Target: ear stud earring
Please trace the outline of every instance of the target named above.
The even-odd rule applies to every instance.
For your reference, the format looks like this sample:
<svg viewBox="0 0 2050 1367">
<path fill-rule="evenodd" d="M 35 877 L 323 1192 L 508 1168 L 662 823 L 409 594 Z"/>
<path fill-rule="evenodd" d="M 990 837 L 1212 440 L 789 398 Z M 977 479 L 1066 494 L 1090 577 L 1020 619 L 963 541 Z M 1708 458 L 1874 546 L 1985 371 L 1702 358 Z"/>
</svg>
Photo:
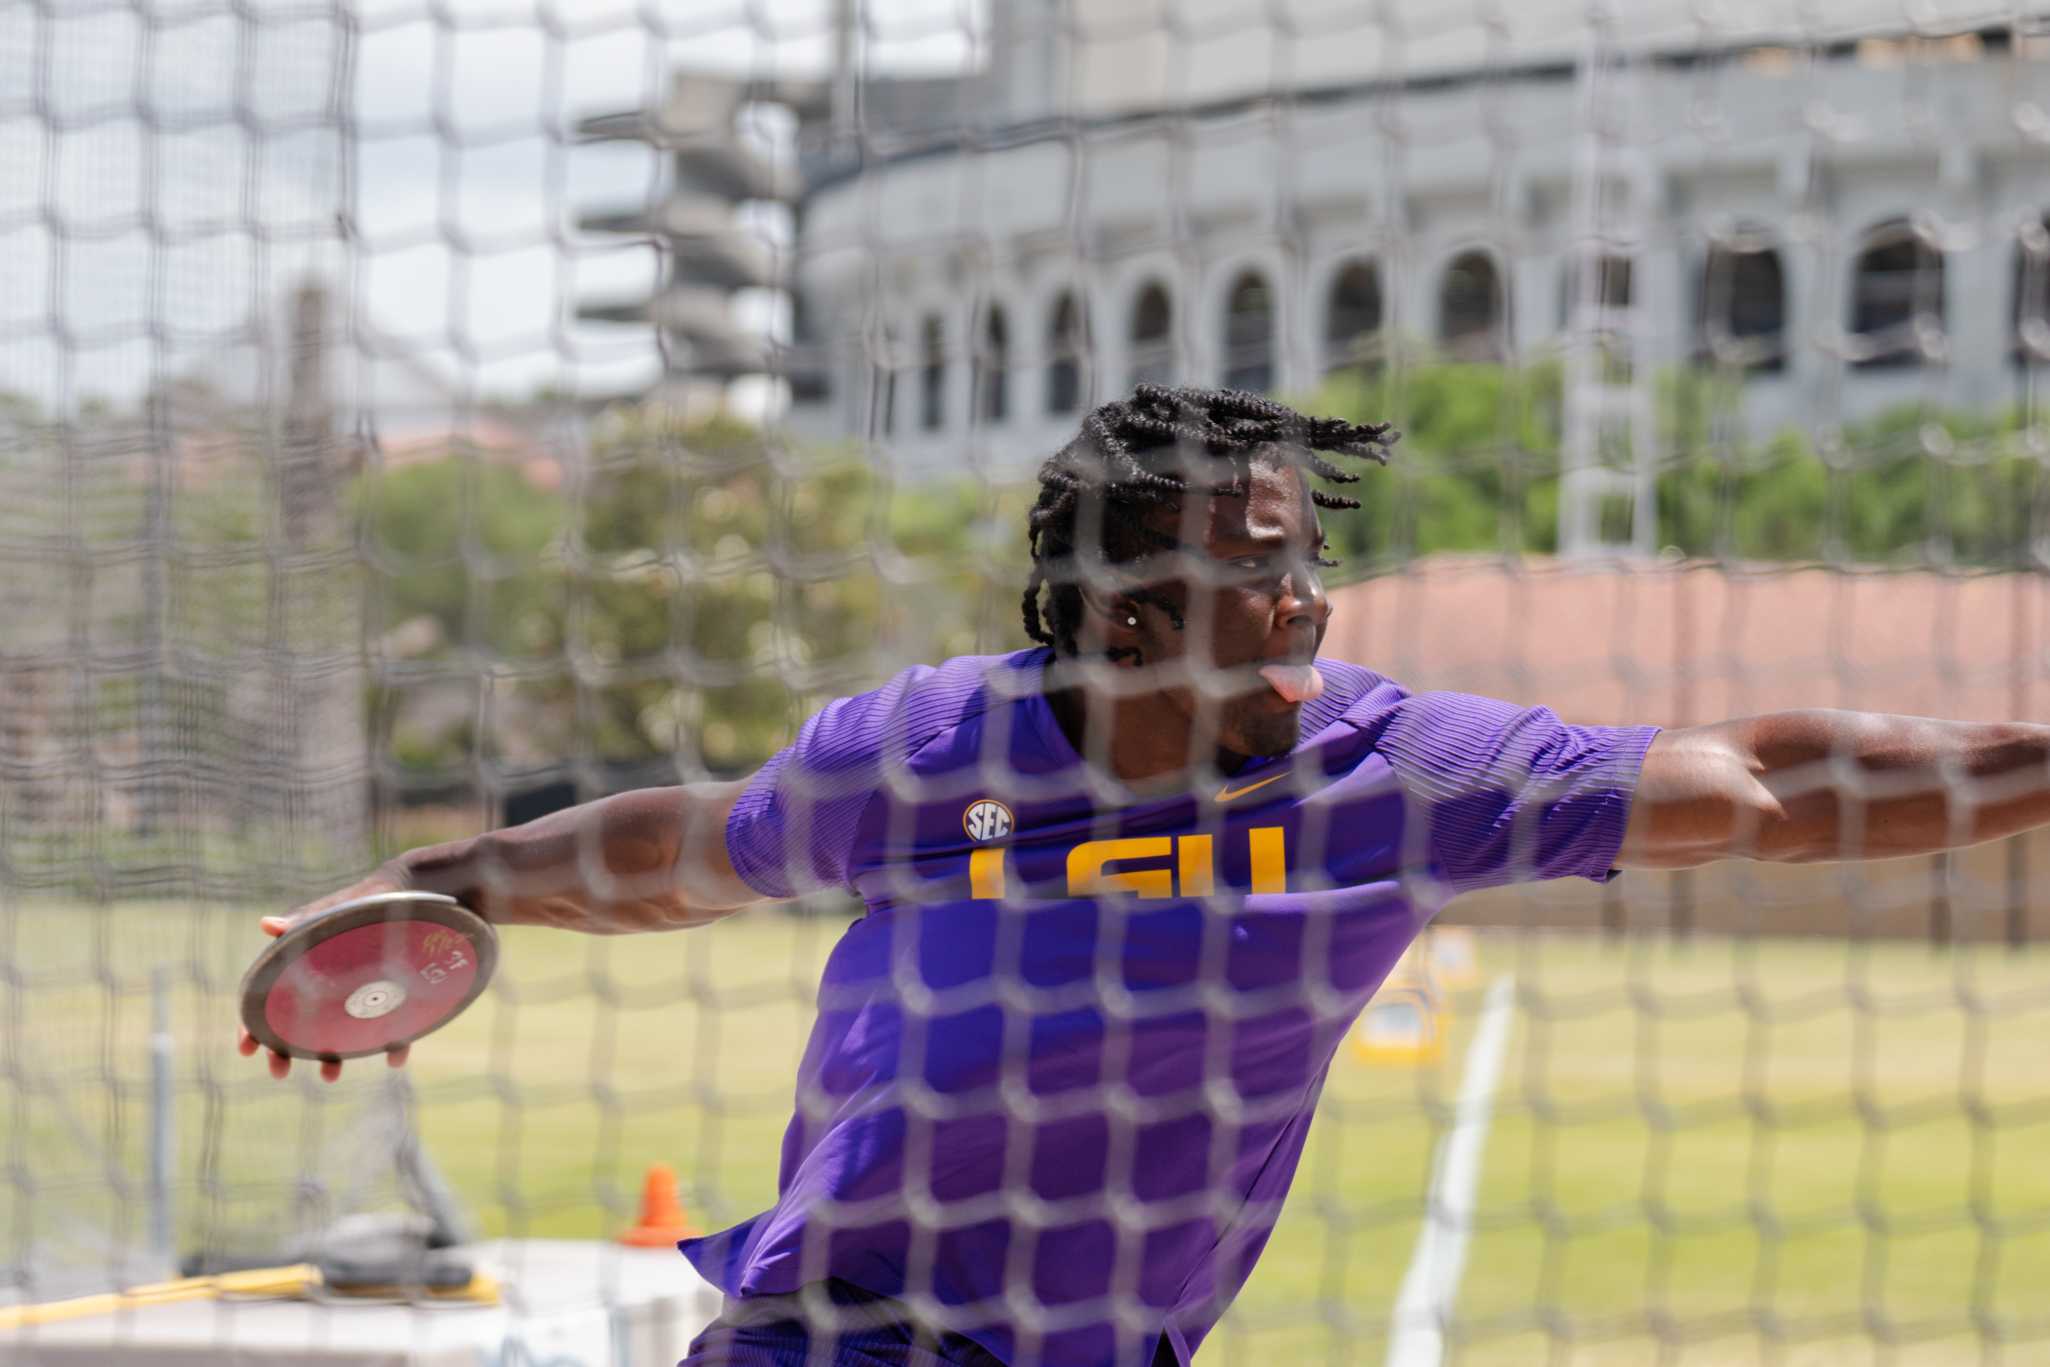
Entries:
<svg viewBox="0 0 2050 1367">
<path fill-rule="evenodd" d="M 1139 619 L 1135 616 L 1128 616 L 1126 620 L 1128 626 L 1136 627 L 1139 623 Z"/>
</svg>

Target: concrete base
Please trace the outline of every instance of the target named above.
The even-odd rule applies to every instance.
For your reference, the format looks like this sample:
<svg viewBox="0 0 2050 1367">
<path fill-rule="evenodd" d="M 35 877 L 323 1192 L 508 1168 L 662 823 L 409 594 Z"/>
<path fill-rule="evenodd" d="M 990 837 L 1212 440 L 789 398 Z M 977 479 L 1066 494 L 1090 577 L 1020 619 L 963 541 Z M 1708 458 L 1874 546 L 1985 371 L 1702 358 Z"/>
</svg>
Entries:
<svg viewBox="0 0 2050 1367">
<path fill-rule="evenodd" d="M 378 1304 L 200 1300 L 139 1309 L 0 1333 L 0 1367 L 64 1367 L 135 1362 L 161 1367 L 213 1367 L 226 1363 L 291 1363 L 298 1367 L 674 1367 L 691 1338 L 719 1311 L 720 1295 L 673 1249 L 645 1250 L 581 1241 L 520 1240 L 483 1243 L 467 1248 L 478 1268 L 499 1280 L 503 1299 L 497 1306 Z"/>
</svg>

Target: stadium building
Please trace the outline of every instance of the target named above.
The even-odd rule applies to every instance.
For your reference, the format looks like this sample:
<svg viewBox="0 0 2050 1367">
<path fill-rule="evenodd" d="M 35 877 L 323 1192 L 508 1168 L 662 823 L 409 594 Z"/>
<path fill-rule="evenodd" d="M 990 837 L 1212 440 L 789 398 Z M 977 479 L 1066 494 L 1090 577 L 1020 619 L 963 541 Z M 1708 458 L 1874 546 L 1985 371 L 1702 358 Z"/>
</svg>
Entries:
<svg viewBox="0 0 2050 1367">
<path fill-rule="evenodd" d="M 2034 360 L 2048 359 L 2050 26 L 1919 13 L 1872 0 L 1724 9 L 1713 24 L 1682 3 L 1631 4 L 1589 35 L 1585 4 L 1323 6 L 1252 7 L 1137 0 L 991 5 L 984 61 L 960 79 L 830 81 L 766 92 L 797 110 L 801 167 L 793 185 L 795 336 L 773 364 L 793 379 L 793 429 L 874 439 L 901 471 L 1019 472 L 1053 449 L 1093 400 L 1152 378 L 1301 394 L 1334 370 L 1418 357 L 1566 361 L 1567 488 L 1562 544 L 1597 544 L 1601 499 L 1649 500 L 1655 378 L 1677 365 L 1711 364 L 1740 384 L 1743 422 L 1756 434 L 1856 419 L 1908 401 L 1986 412 L 2016 401 Z M 674 273 L 657 298 L 594 306 L 586 316 L 651 320 L 666 328 L 679 375 L 731 376 L 759 363 L 734 344 L 721 290 L 744 279 L 705 262 L 707 200 L 751 194 L 737 175 L 706 176 L 718 83 L 681 74 L 671 111 L 590 121 L 591 134 L 652 137 L 678 149 L 671 198 L 648 215 L 595 215 L 586 225 L 667 234 Z M 765 92 L 726 84 L 732 105 Z"/>
</svg>

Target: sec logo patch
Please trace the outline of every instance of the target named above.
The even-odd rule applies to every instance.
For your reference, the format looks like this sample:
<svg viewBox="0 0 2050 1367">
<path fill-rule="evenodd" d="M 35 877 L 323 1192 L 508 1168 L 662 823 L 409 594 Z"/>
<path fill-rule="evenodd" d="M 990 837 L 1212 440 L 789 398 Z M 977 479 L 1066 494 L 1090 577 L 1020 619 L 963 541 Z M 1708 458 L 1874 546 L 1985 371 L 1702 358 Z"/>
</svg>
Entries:
<svg viewBox="0 0 2050 1367">
<path fill-rule="evenodd" d="M 970 804 L 964 812 L 963 829 L 970 839 L 978 843 L 985 843 L 1008 836 L 1013 829 L 1014 819 L 1011 810 L 1000 802 L 990 799 L 983 799 Z"/>
</svg>

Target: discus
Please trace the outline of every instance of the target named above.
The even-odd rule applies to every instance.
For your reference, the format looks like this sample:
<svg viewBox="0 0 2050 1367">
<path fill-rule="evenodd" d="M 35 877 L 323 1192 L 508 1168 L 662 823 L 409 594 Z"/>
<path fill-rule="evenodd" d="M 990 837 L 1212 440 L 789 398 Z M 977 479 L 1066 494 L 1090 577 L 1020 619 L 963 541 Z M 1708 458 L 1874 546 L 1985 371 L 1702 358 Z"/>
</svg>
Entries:
<svg viewBox="0 0 2050 1367">
<path fill-rule="evenodd" d="M 380 1054 L 423 1037 L 460 1015 L 485 988 L 497 962 L 497 938 L 492 926 L 449 896 L 413 891 L 372 894 L 336 905 L 280 934 L 250 967 L 241 984 L 241 1013 L 244 1026 L 260 1045 L 288 1057 L 335 1061 Z"/>
</svg>

